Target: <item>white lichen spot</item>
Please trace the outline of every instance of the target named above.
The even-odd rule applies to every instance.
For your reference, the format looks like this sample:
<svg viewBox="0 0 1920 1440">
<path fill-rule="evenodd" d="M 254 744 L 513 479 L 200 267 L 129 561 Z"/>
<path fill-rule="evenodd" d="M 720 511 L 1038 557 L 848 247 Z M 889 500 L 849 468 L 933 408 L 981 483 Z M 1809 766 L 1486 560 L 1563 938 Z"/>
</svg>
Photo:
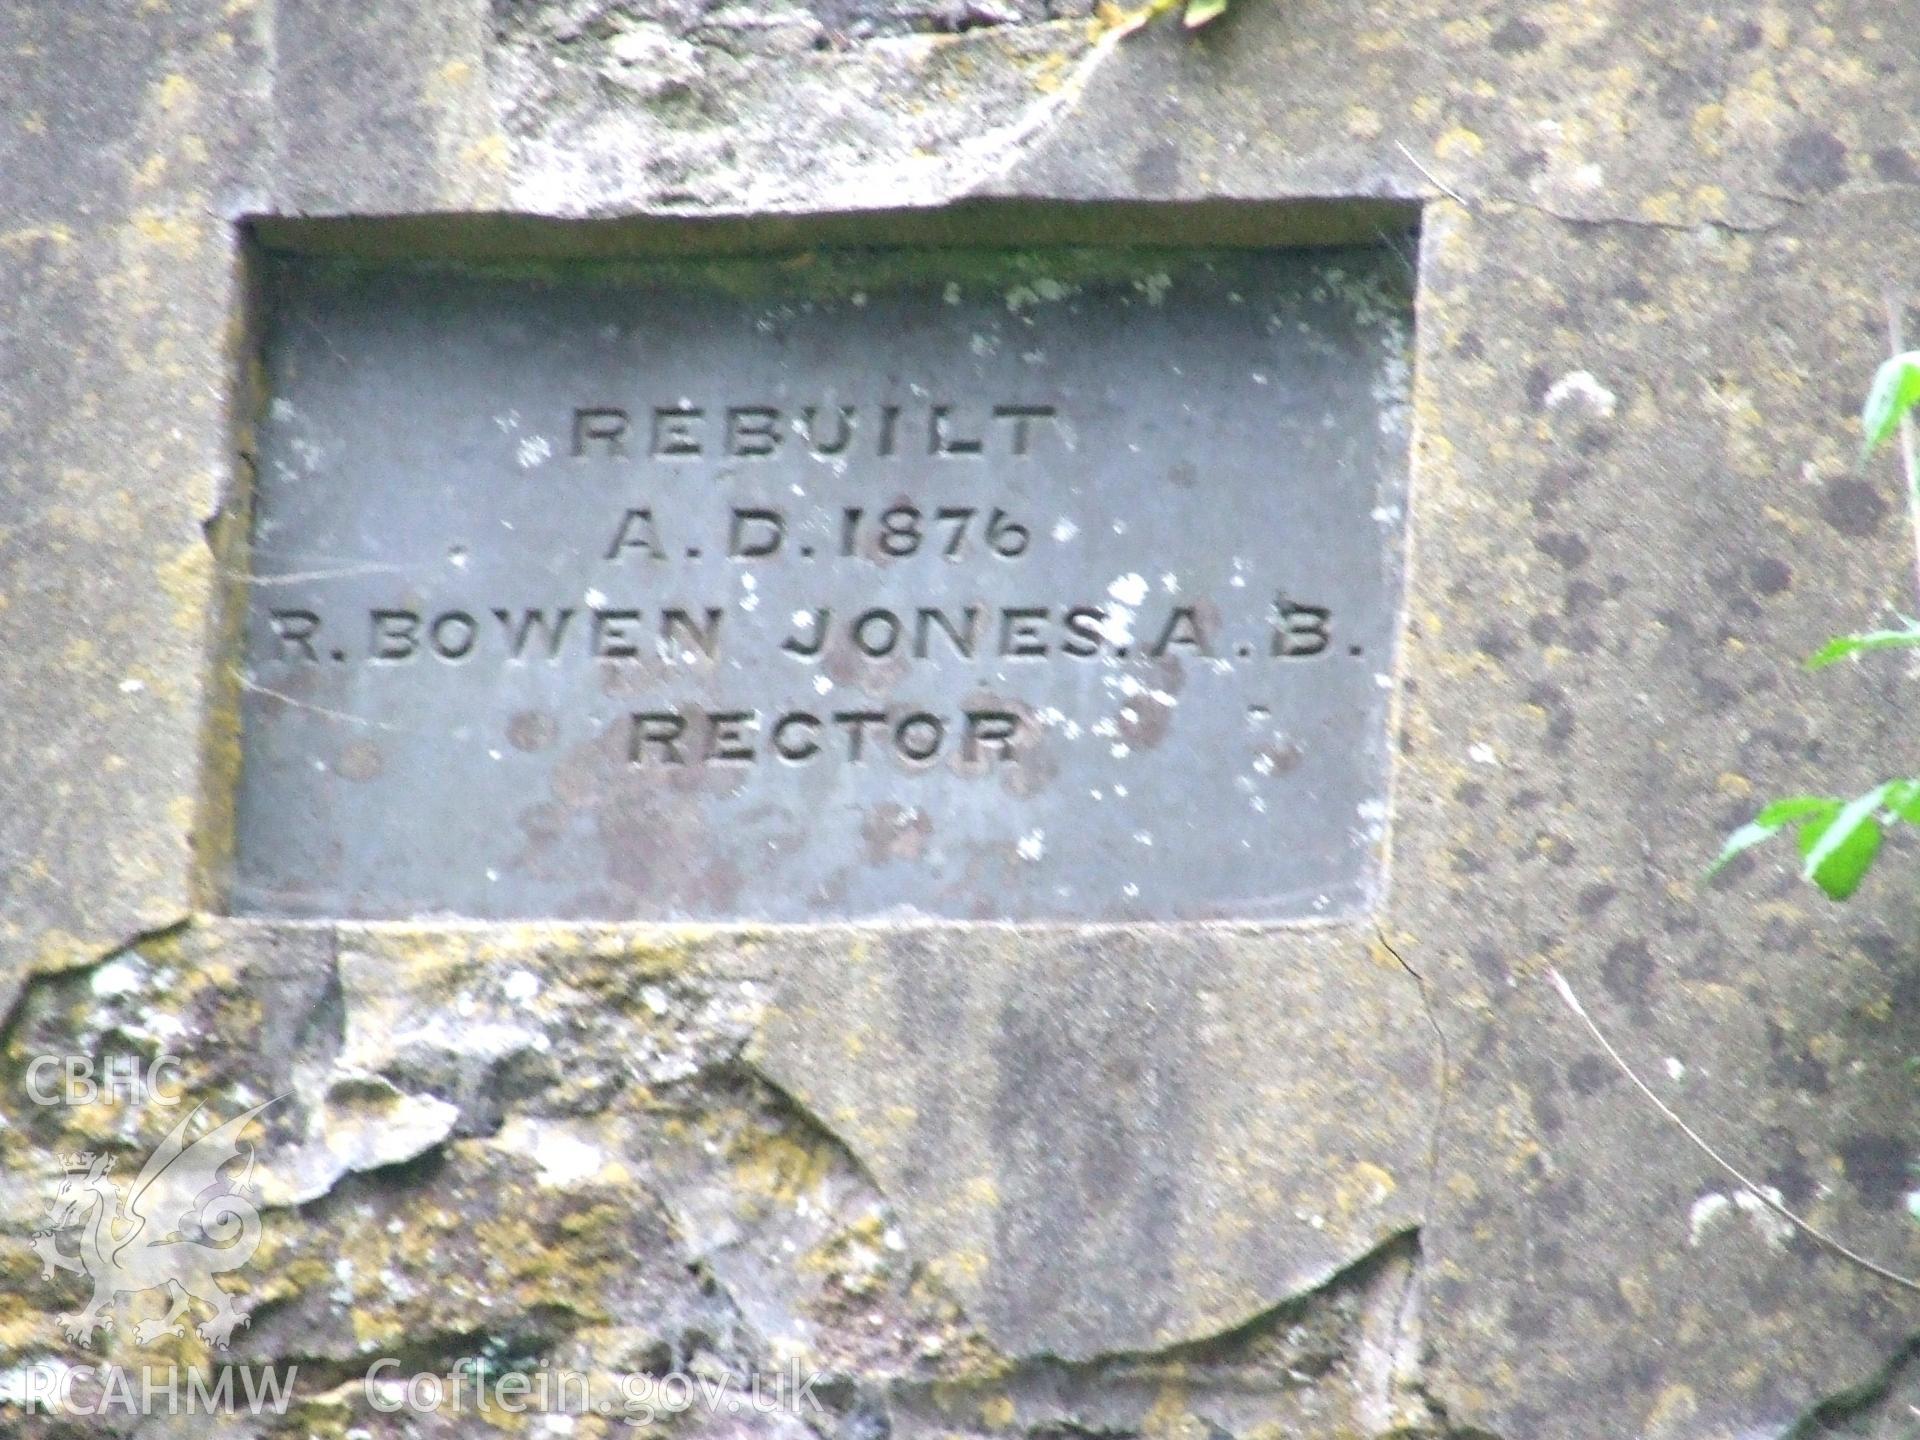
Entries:
<svg viewBox="0 0 1920 1440">
<path fill-rule="evenodd" d="M 1157 306 L 1162 303 L 1172 283 L 1170 275 L 1165 272 L 1156 273 L 1142 277 L 1134 282 L 1135 288 L 1145 296 L 1149 304 Z"/>
<path fill-rule="evenodd" d="M 1134 832 L 1133 837 L 1134 843 L 1151 848 L 1154 842 L 1152 832 L 1143 829 Z"/>
<path fill-rule="evenodd" d="M 1107 594 L 1124 605 L 1137 606 L 1142 603 L 1147 593 L 1148 585 L 1144 578 L 1136 573 L 1129 573 L 1115 579 L 1108 587 Z"/>
<path fill-rule="evenodd" d="M 1686 1067 L 1677 1057 L 1670 1056 L 1665 1059 L 1664 1066 L 1668 1075 L 1671 1080 L 1678 1081 L 1684 1078 Z"/>
<path fill-rule="evenodd" d="M 597 608 L 604 607 L 607 603 L 608 597 L 596 588 L 589 587 L 584 593 L 583 598 L 585 604 L 591 608 Z"/>
<path fill-rule="evenodd" d="M 1742 1189 L 1734 1195 L 1734 1205 L 1743 1212 L 1772 1248 L 1784 1248 L 1793 1238 L 1795 1227 L 1775 1206 L 1784 1206 L 1784 1197 L 1776 1187 L 1761 1187 L 1761 1195 Z"/>
<path fill-rule="evenodd" d="M 1491 745 L 1485 742 L 1476 742 L 1469 747 L 1468 752 L 1469 759 L 1478 764 L 1497 767 L 1500 763 L 1496 753 Z"/>
<path fill-rule="evenodd" d="M 1017 285 L 1008 291 L 1005 298 L 1008 310 L 1016 314 L 1043 303 L 1056 303 L 1069 297 L 1073 292 L 1073 287 L 1051 277 L 1040 277 L 1027 284 Z"/>
<path fill-rule="evenodd" d="M 1794 1231 L 1793 1223 L 1773 1207 L 1784 1203 L 1781 1193 L 1773 1187 L 1762 1187 L 1762 1197 L 1742 1187 L 1731 1196 L 1713 1190 L 1699 1197 L 1689 1210 L 1689 1246 L 1698 1247 L 1711 1229 L 1721 1220 L 1736 1211 L 1748 1219 L 1769 1246 L 1776 1248 L 1784 1247 L 1792 1238 Z"/>
<path fill-rule="evenodd" d="M 1065 516 L 1057 519 L 1051 531 L 1051 536 L 1056 543 L 1065 544 L 1072 540 L 1079 532 L 1078 526 L 1070 519 Z"/>
<path fill-rule="evenodd" d="M 1137 884 L 1132 882 L 1128 882 L 1122 886 L 1122 893 L 1128 898 L 1137 898 L 1140 892 Z"/>
<path fill-rule="evenodd" d="M 1016 849 L 1021 859 L 1031 862 L 1037 862 L 1043 857 L 1045 846 L 1044 830 L 1036 829 L 1024 836 L 1017 842 Z"/>
<path fill-rule="evenodd" d="M 551 442 L 544 436 L 535 435 L 522 438 L 516 448 L 516 459 L 521 468 L 528 469 L 534 468 L 551 457 L 553 450 Z"/>
<path fill-rule="evenodd" d="M 124 958 L 112 961 L 99 967 L 90 978 L 89 987 L 93 995 L 103 998 L 136 992 L 146 988 L 147 976 L 144 965 L 135 958 Z"/>
<path fill-rule="evenodd" d="M 1559 378 L 1547 391 L 1544 402 L 1547 409 L 1557 410 L 1568 404 L 1576 401 L 1591 414 L 1600 418 L 1612 418 L 1617 408 L 1617 398 L 1614 393 L 1601 384 L 1591 372 L 1577 369 Z"/>
<path fill-rule="evenodd" d="M 1734 1202 L 1716 1190 L 1709 1190 L 1694 1202 L 1686 1220 L 1686 1242 L 1696 1248 L 1709 1227 L 1720 1217 L 1734 1208 Z"/>
<path fill-rule="evenodd" d="M 956 282 L 949 282 L 944 289 L 943 296 L 944 303 L 957 306 L 962 303 L 962 293 L 960 285 Z"/>
<path fill-rule="evenodd" d="M 822 674 L 815 677 L 813 684 L 816 693 L 823 696 L 832 691 L 834 684 L 828 676 Z"/>
<path fill-rule="evenodd" d="M 515 1116 L 511 1118 L 498 1134 L 495 1143 L 501 1148 L 532 1160 L 537 1169 L 537 1182 L 544 1188 L 570 1188 L 589 1180 L 603 1168 L 607 1157 L 599 1148 L 583 1139 L 564 1123 Z"/>
<path fill-rule="evenodd" d="M 1057 707 L 1049 706 L 1036 713 L 1036 721 L 1041 727 L 1058 729 L 1067 740 L 1077 740 L 1083 733 L 1082 728 L 1078 722 L 1072 719 Z"/>
<path fill-rule="evenodd" d="M 508 975 L 503 984 L 503 992 L 507 999 L 517 1004 L 523 1004 L 536 996 L 540 988 L 540 982 L 537 976 L 524 969 L 517 969 Z"/>
</svg>

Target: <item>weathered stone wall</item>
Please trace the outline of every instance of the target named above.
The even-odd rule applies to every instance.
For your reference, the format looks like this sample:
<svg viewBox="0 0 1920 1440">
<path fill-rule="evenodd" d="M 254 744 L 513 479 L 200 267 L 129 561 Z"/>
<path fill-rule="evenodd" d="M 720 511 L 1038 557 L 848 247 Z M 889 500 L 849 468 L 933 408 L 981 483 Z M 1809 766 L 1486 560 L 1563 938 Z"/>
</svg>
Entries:
<svg viewBox="0 0 1920 1440">
<path fill-rule="evenodd" d="M 100 1358 L 54 1324 L 85 1297 L 77 1275 L 43 1279 L 29 1240 L 68 1150 L 153 1143 L 128 1107 L 38 1108 L 15 1082 L 38 1053 L 177 1052 L 191 1093 L 223 1116 L 282 1092 L 259 1159 L 270 1208 L 233 1357 L 300 1362 L 300 1411 L 231 1434 L 541 1433 L 512 1416 L 423 1422 L 366 1413 L 357 1376 L 381 1354 L 427 1370 L 479 1353 L 601 1371 L 829 1369 L 822 1433 L 1675 1436 L 1894 1433 L 1916 1300 L 1793 1233 L 1680 1138 L 1608 1064 L 1544 979 L 1558 966 L 1641 1074 L 1787 1205 L 1901 1272 L 1920 1271 L 1920 1234 L 1906 1217 L 1920 973 L 1904 853 L 1847 908 L 1825 906 L 1770 857 L 1696 883 L 1719 836 L 1769 794 L 1910 770 L 1919 748 L 1899 662 L 1803 676 L 1794 663 L 1823 637 L 1904 603 L 1900 486 L 1889 464 L 1855 473 L 1849 413 L 1920 273 L 1920 31 L 1884 4 L 1518 5 L 1249 0 L 1197 39 L 1170 25 L 1103 42 L 1077 3 L 797 3 L 171 0 L 115 5 L 0 4 L 0 878 L 0 1227 L 0 1368 Z M 1327 197 L 1422 201 L 1412 588 L 1402 665 L 1390 892 L 1372 927 L 733 931 L 287 926 L 212 918 L 233 664 L 220 603 L 245 500 L 245 217 L 445 216 L 440 238 L 481 233 L 458 216 L 841 215 L 998 199 L 1035 225 L 1052 201 L 1193 202 L 1206 221 L 1286 238 Z M 115 1361 L 204 1359 L 198 1339 L 140 1342 L 124 1327 L 105 1342 Z M 797 1421 L 718 1417 L 683 1429 L 798 1431 Z M 7 1433 L 62 1424 L 0 1409 Z"/>
</svg>

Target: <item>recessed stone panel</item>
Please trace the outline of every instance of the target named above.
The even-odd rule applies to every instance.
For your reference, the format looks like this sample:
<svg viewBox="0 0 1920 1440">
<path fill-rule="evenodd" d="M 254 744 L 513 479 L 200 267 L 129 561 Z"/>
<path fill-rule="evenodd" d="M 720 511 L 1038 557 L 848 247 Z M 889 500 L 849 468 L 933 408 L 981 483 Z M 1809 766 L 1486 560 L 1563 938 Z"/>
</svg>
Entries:
<svg viewBox="0 0 1920 1440">
<path fill-rule="evenodd" d="M 268 395 L 254 507 L 233 910 L 296 916 L 812 921 L 901 915 L 992 921 L 1340 917 L 1366 908 L 1378 885 L 1386 808 L 1386 729 L 1401 572 L 1411 294 L 1397 255 L 1363 251 L 846 255 L 592 269 L 481 271 L 276 259 L 266 266 Z"/>
</svg>

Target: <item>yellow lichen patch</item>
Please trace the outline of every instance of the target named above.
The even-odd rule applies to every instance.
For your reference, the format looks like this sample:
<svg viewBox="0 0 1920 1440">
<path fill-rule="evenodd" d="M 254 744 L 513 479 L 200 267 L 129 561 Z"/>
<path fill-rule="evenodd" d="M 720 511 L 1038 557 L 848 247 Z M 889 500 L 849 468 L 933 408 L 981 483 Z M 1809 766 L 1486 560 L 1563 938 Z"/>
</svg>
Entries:
<svg viewBox="0 0 1920 1440">
<path fill-rule="evenodd" d="M 974 1250 L 952 1252 L 932 1259 L 928 1266 L 936 1276 L 954 1282 L 960 1282 L 969 1288 L 983 1279 L 990 1269 L 990 1258 L 983 1252 Z"/>
<path fill-rule="evenodd" d="M 1367 1161 L 1361 1161 L 1350 1168 L 1335 1189 L 1333 1207 L 1337 1217 L 1343 1224 L 1350 1223 L 1360 1213 L 1379 1208 L 1398 1188 L 1392 1175 L 1382 1167 Z"/>
<path fill-rule="evenodd" d="M 174 625 L 183 635 L 196 640 L 204 634 L 212 586 L 213 557 L 208 548 L 197 539 L 182 545 L 156 569 L 155 577 L 161 589 L 173 606 L 172 617 Z"/>
<path fill-rule="evenodd" d="M 0 1344 L 9 1354 L 19 1354 L 28 1347 L 46 1342 L 52 1321 L 49 1316 L 39 1311 L 23 1308 L 11 1314 L 0 1315 Z"/>
<path fill-rule="evenodd" d="M 1179 1378 L 1169 1378 L 1158 1387 L 1153 1404 L 1142 1419 L 1140 1428 L 1143 1434 L 1157 1440 L 1201 1440 L 1209 1430 L 1192 1412 L 1188 1386 Z"/>
<path fill-rule="evenodd" d="M 1688 1433 L 1699 1409 L 1697 1396 L 1689 1386 L 1673 1385 L 1665 1388 L 1654 1403 L 1640 1432 L 1651 1440 Z"/>
<path fill-rule="evenodd" d="M 488 135 L 463 147 L 459 157 L 463 164 L 503 173 L 509 166 L 510 150 L 504 137 L 496 133 Z"/>
<path fill-rule="evenodd" d="M 807 1147 L 783 1135 L 748 1132 L 736 1140 L 732 1155 L 734 1179 L 743 1190 L 788 1204 L 815 1193 L 827 1179 L 833 1163 L 832 1153 L 824 1146 Z"/>
<path fill-rule="evenodd" d="M 1363 32 L 1354 39 L 1355 49 L 1361 53 L 1377 54 L 1404 47 L 1406 43 L 1405 33 L 1396 27 Z"/>
<path fill-rule="evenodd" d="M 1643 1319 L 1652 1314 L 1657 1303 L 1652 1288 L 1643 1276 L 1632 1274 L 1623 1274 L 1616 1279 L 1616 1288 L 1634 1315 Z"/>
<path fill-rule="evenodd" d="M 1433 146 L 1433 155 L 1442 160 L 1471 158 L 1480 154 L 1485 148 L 1483 139 L 1474 132 L 1464 127 L 1455 126 L 1438 137 Z"/>
<path fill-rule="evenodd" d="M 193 97 L 193 86 L 185 76 L 175 73 L 163 77 L 158 89 L 158 100 L 163 112 L 172 112 Z"/>
<path fill-rule="evenodd" d="M 1851 1042 L 1846 1038 L 1827 1030 L 1811 1037 L 1806 1048 L 1812 1056 L 1828 1066 L 1845 1065 L 1851 1054 Z"/>
<path fill-rule="evenodd" d="M 199 222 L 182 214 L 150 208 L 136 212 L 132 218 L 132 228 L 142 241 L 162 248 L 181 258 L 191 255 L 203 238 Z"/>
</svg>

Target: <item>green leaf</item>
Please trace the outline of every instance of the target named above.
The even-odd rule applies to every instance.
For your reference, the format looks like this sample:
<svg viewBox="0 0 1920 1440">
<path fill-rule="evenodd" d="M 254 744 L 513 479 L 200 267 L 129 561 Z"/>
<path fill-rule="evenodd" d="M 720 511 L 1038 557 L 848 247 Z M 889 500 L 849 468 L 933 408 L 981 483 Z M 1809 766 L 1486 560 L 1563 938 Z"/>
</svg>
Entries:
<svg viewBox="0 0 1920 1440">
<path fill-rule="evenodd" d="M 1216 19 L 1225 12 L 1228 7 L 1229 0 L 1188 0 L 1183 19 L 1184 25 L 1190 29 L 1198 28 Z"/>
<path fill-rule="evenodd" d="M 1886 785 L 1882 805 L 1887 817 L 1920 826 L 1920 777 L 1890 782 Z"/>
<path fill-rule="evenodd" d="M 1880 365 L 1871 384 L 1863 409 L 1861 420 L 1864 437 L 1861 457 L 1863 461 L 1893 434 L 1902 419 L 1920 400 L 1920 351 L 1909 351 L 1892 357 Z"/>
<path fill-rule="evenodd" d="M 1850 801 L 1830 818 L 1815 818 L 1802 825 L 1797 837 L 1803 855 L 1802 876 L 1817 885 L 1831 900 L 1843 900 L 1854 894 L 1878 853 L 1885 835 L 1877 815 L 1891 783 L 1884 783 Z"/>
<path fill-rule="evenodd" d="M 1835 637 L 1806 659 L 1804 665 L 1807 670 L 1818 670 L 1844 659 L 1872 651 L 1900 648 L 1920 648 L 1920 626 L 1901 630 L 1881 630 Z"/>
<path fill-rule="evenodd" d="M 1842 802 L 1836 798 L 1815 796 L 1795 796 L 1772 802 L 1761 810 L 1753 821 L 1732 833 L 1718 856 L 1706 872 L 1706 877 L 1710 879 L 1741 853 L 1772 838 L 1788 825 L 1814 817 L 1830 819 L 1842 809 Z"/>
</svg>

